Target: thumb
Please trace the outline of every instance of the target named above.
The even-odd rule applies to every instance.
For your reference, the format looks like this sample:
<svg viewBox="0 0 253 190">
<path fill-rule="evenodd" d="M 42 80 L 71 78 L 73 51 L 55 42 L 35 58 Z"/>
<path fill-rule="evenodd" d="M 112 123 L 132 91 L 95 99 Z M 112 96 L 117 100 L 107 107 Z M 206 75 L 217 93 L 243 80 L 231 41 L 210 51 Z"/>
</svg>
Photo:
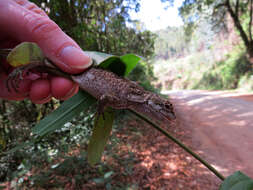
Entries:
<svg viewBox="0 0 253 190">
<path fill-rule="evenodd" d="M 18 1 L 14 1 L 6 0 L 9 2 L 5 10 L 0 13 L 0 20 L 4 13 L 8 23 L 6 23 L 8 30 L 12 31 L 20 41 L 29 41 L 37 43 L 43 51 L 46 56 L 50 59 L 65 72 L 74 73 L 78 73 L 89 67 L 92 63 L 90 58 L 84 54 L 84 53 L 74 40 L 73 40 L 62 31 L 56 23 L 51 20 L 45 13 L 34 4 L 29 2 L 25 0 Z"/>
</svg>

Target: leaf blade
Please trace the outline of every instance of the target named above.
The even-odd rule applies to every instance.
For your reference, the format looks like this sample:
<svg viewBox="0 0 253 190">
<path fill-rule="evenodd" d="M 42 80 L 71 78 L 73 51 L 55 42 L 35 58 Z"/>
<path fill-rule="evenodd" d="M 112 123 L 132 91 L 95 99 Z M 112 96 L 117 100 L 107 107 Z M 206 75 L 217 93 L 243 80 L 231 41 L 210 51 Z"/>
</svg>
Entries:
<svg viewBox="0 0 253 190">
<path fill-rule="evenodd" d="M 134 69 L 141 59 L 139 56 L 132 54 L 127 54 L 125 55 L 124 55 L 120 57 L 121 61 L 127 65 L 126 70 L 124 74 L 124 76 L 126 76 Z"/>
<path fill-rule="evenodd" d="M 112 130 L 112 126 L 114 118 L 114 112 L 112 109 L 108 108 L 107 107 L 104 113 L 103 112 L 104 116 L 102 115 L 96 118 L 95 123 L 93 130 L 93 133 L 90 140 L 88 147 L 88 163 L 93 166 L 101 160 L 102 154 L 109 138 Z"/>
<path fill-rule="evenodd" d="M 253 179 L 250 178 L 241 172 L 239 171 L 236 172 L 225 179 L 223 183 L 221 185 L 219 189 L 220 190 L 239 190 L 237 189 L 244 190 L 252 190 L 253 188 Z"/>
<path fill-rule="evenodd" d="M 36 43 L 30 42 L 24 42 L 18 45 L 13 49 L 11 51 L 8 55 L 7 57 L 7 61 L 11 66 L 16 67 L 28 64 L 32 62 L 42 62 L 45 57 L 42 51 Z"/>
<path fill-rule="evenodd" d="M 40 136 L 43 136 L 52 132 L 59 128 L 63 127 L 64 124 L 69 121 L 78 114 L 82 111 L 84 111 L 87 109 L 96 102 L 95 99 L 86 93 L 85 92 L 79 91 L 76 95 L 64 102 L 60 107 L 43 119 L 34 127 L 33 126 L 32 132 Z"/>
<path fill-rule="evenodd" d="M 127 76 L 135 67 L 139 62 L 141 59 L 142 58 L 134 54 L 128 54 L 121 56 L 117 56 L 100 52 L 92 51 L 85 51 L 86 54 L 92 58 L 95 64 L 95 66 L 97 66 L 104 69 L 109 70 L 115 73 L 120 76 Z"/>
</svg>

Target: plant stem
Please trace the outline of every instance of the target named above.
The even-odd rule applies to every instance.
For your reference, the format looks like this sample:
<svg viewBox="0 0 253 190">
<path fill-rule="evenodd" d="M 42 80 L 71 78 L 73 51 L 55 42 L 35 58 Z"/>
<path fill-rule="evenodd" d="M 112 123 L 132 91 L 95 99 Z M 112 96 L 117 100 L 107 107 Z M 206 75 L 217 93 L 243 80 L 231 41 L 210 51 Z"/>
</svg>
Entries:
<svg viewBox="0 0 253 190">
<path fill-rule="evenodd" d="M 220 173 L 206 161 L 203 159 L 192 150 L 184 144 L 181 141 L 174 137 L 166 131 L 145 117 L 136 112 L 129 110 L 131 112 L 148 123 L 153 127 L 159 131 L 168 138 L 170 139 L 182 148 L 191 155 L 205 166 L 219 178 L 223 181 L 226 178 Z"/>
</svg>

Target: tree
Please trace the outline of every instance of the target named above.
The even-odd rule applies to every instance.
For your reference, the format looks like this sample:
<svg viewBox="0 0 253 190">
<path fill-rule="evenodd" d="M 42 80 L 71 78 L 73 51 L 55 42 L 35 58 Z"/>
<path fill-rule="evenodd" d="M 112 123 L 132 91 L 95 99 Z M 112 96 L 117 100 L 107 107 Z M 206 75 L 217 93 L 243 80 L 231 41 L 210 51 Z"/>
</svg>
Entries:
<svg viewBox="0 0 253 190">
<path fill-rule="evenodd" d="M 253 7 L 253 0 L 184 0 L 181 8 L 180 9 L 180 13 L 188 27 L 188 29 L 194 29 L 199 19 L 204 15 L 206 19 L 212 21 L 213 26 L 220 27 L 226 25 L 227 15 L 231 17 L 235 27 L 238 31 L 248 53 L 249 61 L 253 67 L 253 37 L 252 33 Z M 174 0 L 170 0 L 168 1 L 174 2 Z"/>
<path fill-rule="evenodd" d="M 148 31 L 139 31 L 133 27 L 129 27 L 130 23 L 133 22 L 128 14 L 129 10 L 134 10 L 138 11 L 139 7 L 139 0 L 107 0 L 103 1 L 99 0 L 46 0 L 32 0 L 39 6 L 43 8 L 56 23 L 84 49 L 88 50 L 104 52 L 119 55 L 132 52 L 145 57 L 153 55 L 154 49 L 154 35 Z"/>
<path fill-rule="evenodd" d="M 184 31 L 183 27 L 166 27 L 168 28 L 157 31 L 157 34 L 158 36 L 155 42 L 155 53 L 158 58 L 162 58 L 165 59 L 178 57 L 183 56 L 188 53 L 188 49 L 186 36 L 184 35 Z"/>
</svg>

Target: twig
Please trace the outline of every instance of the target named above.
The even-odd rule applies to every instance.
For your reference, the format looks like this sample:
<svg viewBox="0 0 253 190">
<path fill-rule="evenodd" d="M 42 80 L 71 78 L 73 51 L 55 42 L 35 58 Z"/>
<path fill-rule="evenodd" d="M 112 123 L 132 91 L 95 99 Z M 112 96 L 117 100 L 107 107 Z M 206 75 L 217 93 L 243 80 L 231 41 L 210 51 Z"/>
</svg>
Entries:
<svg viewBox="0 0 253 190">
<path fill-rule="evenodd" d="M 250 15 L 249 28 L 249 37 L 252 42 L 252 23 L 253 9 L 253 0 L 251 0 L 250 3 Z"/>
<path fill-rule="evenodd" d="M 219 178 L 223 181 L 224 179 L 225 181 L 225 177 L 220 173 L 206 161 L 203 159 L 192 150 L 184 144 L 179 140 L 174 137 L 166 131 L 151 121 L 145 117 L 131 110 L 129 110 L 129 111 L 145 121 L 149 124 L 154 128 L 161 132 L 164 135 L 168 138 L 170 139 L 182 148 L 191 155 L 205 166 Z"/>
</svg>

